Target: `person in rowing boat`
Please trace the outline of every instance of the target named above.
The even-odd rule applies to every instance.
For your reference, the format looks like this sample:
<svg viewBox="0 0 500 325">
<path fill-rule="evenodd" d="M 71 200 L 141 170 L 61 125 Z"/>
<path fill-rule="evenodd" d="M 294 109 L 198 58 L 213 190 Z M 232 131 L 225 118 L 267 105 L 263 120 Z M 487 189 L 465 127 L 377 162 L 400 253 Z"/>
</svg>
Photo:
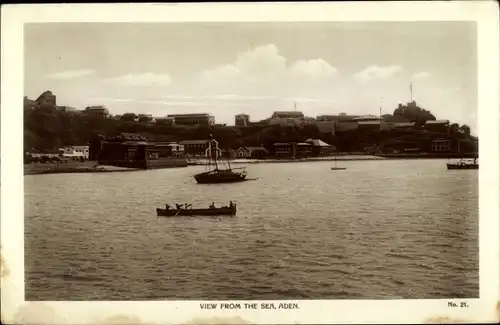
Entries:
<svg viewBox="0 0 500 325">
<path fill-rule="evenodd" d="M 211 209 L 215 209 L 215 205 L 213 201 L 212 204 L 208 207 Z"/>
<path fill-rule="evenodd" d="M 231 200 L 229 206 L 231 208 L 233 208 L 233 203 Z"/>
<path fill-rule="evenodd" d="M 170 209 L 170 205 L 168 204 L 166 204 L 166 210 L 169 210 Z"/>
<path fill-rule="evenodd" d="M 175 203 L 177 210 L 179 210 L 183 207 L 181 206 L 183 205 Z"/>
</svg>

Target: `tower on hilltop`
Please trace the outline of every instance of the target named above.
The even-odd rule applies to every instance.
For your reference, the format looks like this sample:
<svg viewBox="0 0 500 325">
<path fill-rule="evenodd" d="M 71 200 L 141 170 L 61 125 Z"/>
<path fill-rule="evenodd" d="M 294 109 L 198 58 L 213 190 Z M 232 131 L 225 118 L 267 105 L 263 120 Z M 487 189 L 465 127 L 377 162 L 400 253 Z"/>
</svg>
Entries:
<svg viewBox="0 0 500 325">
<path fill-rule="evenodd" d="M 238 126 L 245 126 L 249 125 L 249 115 L 244 113 L 240 113 L 240 114 L 235 115 L 235 125 Z"/>
</svg>

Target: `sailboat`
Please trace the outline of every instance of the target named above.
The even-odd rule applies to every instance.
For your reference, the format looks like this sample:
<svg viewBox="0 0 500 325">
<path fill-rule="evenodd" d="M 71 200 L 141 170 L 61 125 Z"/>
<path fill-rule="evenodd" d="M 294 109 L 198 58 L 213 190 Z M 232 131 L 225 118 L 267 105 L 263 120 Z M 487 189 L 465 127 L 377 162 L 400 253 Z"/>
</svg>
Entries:
<svg viewBox="0 0 500 325">
<path fill-rule="evenodd" d="M 346 168 L 344 167 L 337 167 L 337 163 L 336 165 L 337 160 L 337 156 L 335 154 L 334 159 L 334 166 L 330 168 L 332 169 L 330 170 L 346 170 Z"/>
<path fill-rule="evenodd" d="M 195 180 L 200 184 L 230 183 L 237 182 L 241 182 L 246 180 L 247 173 L 244 167 L 235 169 L 231 168 L 229 158 L 227 161 L 227 166 L 225 166 L 220 159 L 221 151 L 218 146 L 218 143 L 210 133 L 210 138 L 206 152 L 207 161 L 206 166 L 208 171 L 194 175 Z M 242 171 L 234 171 L 237 169 L 242 169 Z"/>
</svg>

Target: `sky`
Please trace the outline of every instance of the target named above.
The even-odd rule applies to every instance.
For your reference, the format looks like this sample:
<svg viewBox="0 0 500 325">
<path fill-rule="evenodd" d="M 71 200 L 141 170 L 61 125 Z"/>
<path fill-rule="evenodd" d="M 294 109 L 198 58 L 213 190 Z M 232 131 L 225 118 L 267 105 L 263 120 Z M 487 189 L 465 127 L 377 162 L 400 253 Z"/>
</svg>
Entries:
<svg viewBox="0 0 500 325">
<path fill-rule="evenodd" d="M 215 116 L 217 123 L 234 124 L 234 114 L 247 113 L 253 122 L 269 117 L 273 111 L 296 109 L 311 117 L 323 114 L 380 114 L 392 114 L 398 103 L 410 101 L 410 82 L 413 89 L 413 98 L 419 106 L 431 111 L 437 118 L 468 125 L 475 131 L 477 106 L 477 65 L 476 26 L 474 22 L 358 22 L 260 23 L 50 23 L 25 25 L 25 95 L 33 99 L 46 90 L 51 90 L 57 97 L 57 104 L 81 109 L 93 105 L 105 105 L 113 115 L 129 112 L 152 114 L 157 117 L 169 114 L 206 112 Z"/>
</svg>

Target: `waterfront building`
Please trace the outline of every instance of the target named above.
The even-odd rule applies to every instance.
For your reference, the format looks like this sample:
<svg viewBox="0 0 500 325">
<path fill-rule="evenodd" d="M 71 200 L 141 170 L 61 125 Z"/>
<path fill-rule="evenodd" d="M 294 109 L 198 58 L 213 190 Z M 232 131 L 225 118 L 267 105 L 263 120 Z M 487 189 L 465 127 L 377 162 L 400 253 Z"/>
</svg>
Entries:
<svg viewBox="0 0 500 325">
<path fill-rule="evenodd" d="M 248 126 L 250 123 L 250 119 L 249 115 L 244 113 L 240 113 L 240 114 L 235 115 L 235 126 Z"/>
<path fill-rule="evenodd" d="M 307 157 L 316 156 L 315 151 L 316 152 L 314 144 L 316 140 L 309 139 L 308 141 L 302 142 L 278 143 L 273 144 L 275 155 L 278 157 L 283 157 L 281 158 L 290 157 Z"/>
<path fill-rule="evenodd" d="M 155 150 L 156 150 L 160 153 L 160 157 L 167 156 L 169 156 L 180 157 L 184 155 L 184 145 L 174 142 L 155 142 L 154 145 Z"/>
<path fill-rule="evenodd" d="M 176 125 L 184 125 L 188 126 L 193 125 L 214 125 L 215 123 L 215 117 L 207 113 L 193 113 L 189 114 L 170 114 L 166 116 L 172 118 L 173 118 L 175 126 Z"/>
<path fill-rule="evenodd" d="M 278 157 L 289 157 L 293 156 L 293 147 L 291 143 L 274 143 L 273 146 L 275 155 Z"/>
<path fill-rule="evenodd" d="M 131 168 L 152 169 L 160 168 L 181 167 L 187 166 L 187 161 L 184 159 L 177 159 L 172 157 L 164 158 L 160 156 L 169 149 L 161 145 L 156 146 L 155 143 L 150 143 L 147 138 L 139 134 L 127 133 L 121 133 L 113 137 L 104 138 L 99 135 L 91 141 L 91 147 L 92 157 L 97 157 L 99 164 Z M 98 148 L 93 148 L 95 146 Z"/>
<path fill-rule="evenodd" d="M 85 159 L 89 159 L 89 148 L 88 144 L 83 146 L 66 146 L 60 149 L 59 150 L 60 154 L 65 157 L 78 158 L 82 157 Z"/>
<path fill-rule="evenodd" d="M 152 147 L 148 143 L 148 139 L 145 137 L 137 134 L 129 133 L 122 133 L 105 139 L 100 137 L 101 141 L 100 146 L 101 149 L 97 155 L 98 157 L 98 162 L 103 165 L 109 165 L 122 167 L 145 168 L 147 167 L 148 153 L 148 147 Z M 91 144 L 96 146 L 98 141 L 92 141 Z M 91 148 L 94 157 L 96 149 Z"/>
<path fill-rule="evenodd" d="M 382 143 L 378 145 L 379 152 L 388 153 L 419 153 L 422 149 L 422 142 L 414 139 L 409 138 L 405 138 L 401 138 L 393 139 L 387 139 Z"/>
<path fill-rule="evenodd" d="M 262 146 L 243 146 L 231 152 L 231 156 L 234 158 L 259 158 L 266 157 L 269 153 L 267 149 Z"/>
<path fill-rule="evenodd" d="M 434 152 L 450 152 L 451 150 L 451 140 L 449 139 L 433 139 L 431 142 L 431 151 Z"/>
<path fill-rule="evenodd" d="M 326 155 L 330 154 L 335 151 L 335 147 L 319 139 L 309 139 L 304 142 L 311 144 L 312 146 L 312 155 L 317 156 Z"/>
<path fill-rule="evenodd" d="M 192 156 L 204 156 L 209 144 L 209 140 L 185 140 L 178 143 L 184 147 L 184 151 L 185 155 Z"/>
<path fill-rule="evenodd" d="M 313 156 L 313 145 L 310 143 L 306 142 L 302 142 L 300 143 L 292 143 L 292 146 L 295 148 L 294 153 L 294 157 L 308 157 Z"/>
<path fill-rule="evenodd" d="M 171 143 L 170 145 L 173 156 L 184 156 L 185 150 L 185 146 L 178 143 Z"/>
</svg>

